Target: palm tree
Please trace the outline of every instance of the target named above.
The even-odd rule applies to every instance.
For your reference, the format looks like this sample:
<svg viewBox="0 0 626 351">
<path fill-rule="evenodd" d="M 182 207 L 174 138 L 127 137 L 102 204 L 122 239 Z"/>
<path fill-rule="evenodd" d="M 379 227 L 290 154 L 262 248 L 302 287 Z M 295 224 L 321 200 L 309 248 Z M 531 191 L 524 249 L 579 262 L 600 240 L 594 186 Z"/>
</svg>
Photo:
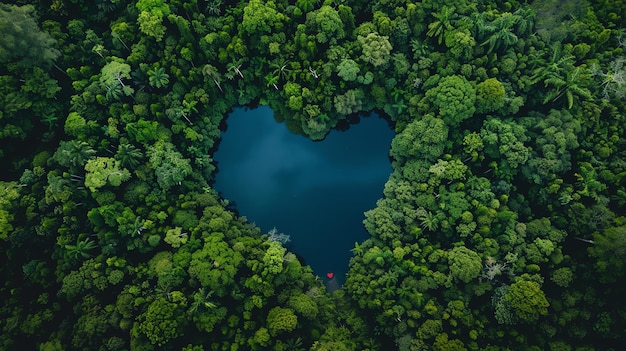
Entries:
<svg viewBox="0 0 626 351">
<path fill-rule="evenodd" d="M 413 53 L 413 57 L 416 58 L 423 57 L 421 56 L 426 56 L 430 51 L 426 42 L 415 38 L 412 38 L 410 41 L 411 49 Z"/>
<path fill-rule="evenodd" d="M 306 349 L 303 347 L 302 338 L 299 337 L 295 338 L 287 339 L 285 343 L 288 351 L 302 351 Z"/>
<path fill-rule="evenodd" d="M 318 3 L 318 0 L 297 0 L 296 2 L 296 6 L 298 7 L 305 13 L 312 11 L 317 3 Z"/>
<path fill-rule="evenodd" d="M 271 86 L 273 86 L 276 90 L 280 90 L 279 89 L 277 85 L 279 77 L 273 74 L 274 73 L 270 73 L 265 76 L 265 80 L 268 87 Z"/>
<path fill-rule="evenodd" d="M 99 44 L 97 44 L 93 46 L 92 51 L 99 55 L 100 57 L 104 59 L 103 53 L 106 53 L 107 50 L 105 49 L 103 45 Z"/>
<path fill-rule="evenodd" d="M 530 35 L 533 31 L 536 19 L 536 13 L 530 6 L 520 7 L 512 14 L 520 18 L 516 21 L 516 25 L 518 33 L 522 35 Z"/>
<path fill-rule="evenodd" d="M 360 256 L 363 252 L 363 248 L 360 246 L 358 242 L 355 242 L 355 245 L 353 249 L 351 249 L 351 252 L 355 255 Z"/>
<path fill-rule="evenodd" d="M 53 127 L 56 126 L 58 119 L 54 113 L 47 113 L 46 115 L 45 113 L 41 119 L 42 122 L 48 125 L 50 131 Z"/>
<path fill-rule="evenodd" d="M 429 211 L 428 210 L 425 214 L 419 217 L 421 223 L 424 228 L 430 231 L 434 231 L 438 229 L 438 219 Z"/>
<path fill-rule="evenodd" d="M 422 293 L 416 291 L 415 293 L 411 294 L 411 299 L 412 305 L 417 306 L 422 306 L 423 302 L 424 302 L 424 298 Z"/>
<path fill-rule="evenodd" d="M 74 245 L 66 245 L 64 246 L 68 255 L 76 259 L 80 257 L 87 258 L 92 256 L 87 252 L 97 247 L 97 244 L 92 240 L 88 238 L 81 241 L 77 239 L 76 244 Z"/>
<path fill-rule="evenodd" d="M 136 217 L 131 228 L 131 234 L 130 232 L 131 237 L 135 237 L 137 235 L 141 235 L 142 231 L 146 229 L 144 225 L 145 221 L 140 217 Z"/>
<path fill-rule="evenodd" d="M 202 73 L 204 74 L 203 75 L 207 76 L 212 79 L 221 92 L 223 92 L 222 88 L 219 82 L 221 78 L 221 77 L 216 68 L 210 64 L 206 64 L 203 68 Z"/>
<path fill-rule="evenodd" d="M 213 293 L 213 291 L 205 292 L 205 288 L 201 287 L 197 292 L 193 294 L 193 300 L 190 307 L 189 312 L 193 314 L 201 311 L 204 309 L 213 309 L 217 307 L 217 305 L 209 300 Z"/>
<path fill-rule="evenodd" d="M 398 273 L 394 271 L 387 271 L 381 276 L 381 280 L 384 281 L 385 286 L 390 286 L 395 288 L 396 285 L 398 281 Z"/>
<path fill-rule="evenodd" d="M 396 290 L 395 286 L 393 286 L 385 285 L 382 289 L 382 294 L 385 298 L 389 298 L 396 295 Z"/>
<path fill-rule="evenodd" d="M 141 151 L 133 145 L 128 143 L 124 143 L 119 145 L 114 158 L 120 162 L 122 166 L 133 169 L 137 167 L 141 162 L 143 155 Z"/>
<path fill-rule="evenodd" d="M 243 64 L 238 64 L 234 63 L 230 65 L 229 64 L 228 70 L 229 72 L 233 72 L 233 78 L 235 73 L 236 74 L 240 76 L 242 78 L 244 78 L 244 76 L 241 71 L 240 69 L 242 65 Z"/>
<path fill-rule="evenodd" d="M 62 142 L 59 148 L 55 154 L 54 158 L 59 164 L 71 167 L 82 168 L 87 161 L 97 154 L 96 152 L 87 142 L 74 139 L 66 142 Z"/>
<path fill-rule="evenodd" d="M 182 109 L 182 114 L 185 119 L 191 124 L 194 124 L 189 120 L 188 115 L 191 115 L 192 112 L 198 113 L 198 111 L 196 107 L 195 107 L 198 102 L 198 101 L 193 100 L 195 101 L 188 102 L 187 100 L 183 100 L 182 103 L 183 108 Z"/>
<path fill-rule="evenodd" d="M 488 34 L 493 32 L 496 28 L 492 21 L 489 17 L 493 15 L 488 12 L 478 12 L 471 15 L 471 19 L 475 25 L 475 34 L 477 41 L 482 41 Z"/>
<path fill-rule="evenodd" d="M 401 284 L 400 287 L 397 288 L 397 294 L 400 298 L 404 298 L 407 297 L 412 294 L 412 289 L 408 286 L 405 284 Z"/>
<path fill-rule="evenodd" d="M 105 96 L 107 100 L 111 101 L 112 100 L 119 100 L 121 96 L 123 93 L 122 87 L 120 85 L 114 84 L 116 85 L 108 86 L 106 87 L 107 91 Z"/>
<path fill-rule="evenodd" d="M 220 15 L 221 11 L 222 0 L 209 0 L 207 6 L 206 5 L 206 10 L 209 14 L 216 15 Z"/>
<path fill-rule="evenodd" d="M 565 96 L 567 99 L 567 108 L 571 109 L 574 103 L 575 96 L 581 98 L 588 100 L 592 100 L 592 93 L 586 88 L 578 86 L 582 79 L 581 67 L 576 67 L 572 72 L 568 71 L 566 72 L 564 77 L 554 75 L 544 81 L 546 87 L 550 85 L 554 87 L 545 97 L 543 102 L 544 104 L 550 101 L 555 101 Z"/>
<path fill-rule="evenodd" d="M 124 41 L 122 40 L 120 35 L 114 29 L 111 34 L 112 37 L 117 39 L 128 51 L 132 51 L 130 49 Z"/>
<path fill-rule="evenodd" d="M 521 18 L 521 17 L 508 13 L 502 15 L 494 20 L 489 26 L 483 28 L 484 31 L 488 33 L 488 37 L 480 46 L 489 45 L 488 53 L 490 53 L 501 48 L 505 50 L 510 46 L 516 43 L 519 39 L 513 31 L 513 27 Z"/>
<path fill-rule="evenodd" d="M 149 70 L 147 73 L 149 77 L 149 83 L 152 87 L 161 88 L 166 86 L 169 82 L 169 76 L 166 72 L 165 74 L 165 69 L 162 67 L 157 67 L 159 68 Z"/>
<path fill-rule="evenodd" d="M 285 61 L 278 62 L 274 62 L 270 63 L 271 67 L 275 68 L 273 72 L 276 76 L 277 75 L 280 79 L 287 80 L 288 73 L 292 70 L 288 68 L 289 63 L 290 62 L 285 60 Z"/>
<path fill-rule="evenodd" d="M 433 22 L 428 25 L 428 30 L 426 34 L 430 37 L 437 37 L 439 45 L 441 44 L 446 32 L 453 29 L 452 21 L 459 16 L 454 12 L 455 8 L 453 7 L 443 6 L 439 13 L 434 13 L 433 15 L 437 20 Z"/>
<path fill-rule="evenodd" d="M 574 60 L 574 56 L 569 54 L 563 55 L 561 49 L 560 43 L 556 43 L 551 46 L 552 54 L 548 62 L 535 70 L 533 75 L 530 79 L 532 85 L 540 81 L 544 81 L 549 78 L 556 76 L 563 76 L 566 71 L 572 68 Z"/>
</svg>

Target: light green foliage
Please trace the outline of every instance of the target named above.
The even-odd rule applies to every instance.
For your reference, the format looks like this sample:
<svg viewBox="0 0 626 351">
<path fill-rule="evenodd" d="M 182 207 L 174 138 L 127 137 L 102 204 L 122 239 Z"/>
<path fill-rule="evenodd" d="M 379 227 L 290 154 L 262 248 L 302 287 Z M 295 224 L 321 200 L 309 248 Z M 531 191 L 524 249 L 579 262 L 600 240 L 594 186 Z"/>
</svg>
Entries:
<svg viewBox="0 0 626 351">
<path fill-rule="evenodd" d="M 319 43 L 325 43 L 327 42 L 334 43 L 345 36 L 343 25 L 338 13 L 333 7 L 326 5 L 322 5 L 319 9 L 307 14 L 307 26 L 311 27 L 310 30 L 315 33 L 315 37 Z"/>
<path fill-rule="evenodd" d="M 130 75 L 131 69 L 130 65 L 126 63 L 121 59 L 116 58 L 102 67 L 101 72 L 100 81 L 107 90 L 119 88 L 126 95 L 132 95 L 135 90 L 123 81 L 132 79 Z"/>
<path fill-rule="evenodd" d="M 253 338 L 248 340 L 248 343 L 250 347 L 254 350 L 262 349 L 263 348 L 268 346 L 270 342 L 271 338 L 271 337 L 267 328 L 263 327 L 262 327 L 255 331 L 254 336 Z"/>
<path fill-rule="evenodd" d="M 448 128 L 442 120 L 431 115 L 424 115 L 421 119 L 417 119 L 408 124 L 405 129 L 392 140 L 390 155 L 397 161 L 402 162 L 412 158 L 418 158 L 426 160 L 434 160 L 440 156 L 443 152 L 448 135 Z"/>
<path fill-rule="evenodd" d="M 274 1 L 250 0 L 243 9 L 243 19 L 241 23 L 243 29 L 250 35 L 256 35 L 270 32 L 273 30 L 280 31 L 283 26 L 283 22 L 288 18 L 283 14 L 278 12 Z"/>
<path fill-rule="evenodd" d="M 14 228 L 11 223 L 14 218 L 13 201 L 19 198 L 20 194 L 17 182 L 6 182 L 0 181 L 0 239 L 7 240 Z"/>
<path fill-rule="evenodd" d="M 382 199 L 378 201 L 377 206 L 373 209 L 365 212 L 365 218 L 363 222 L 365 228 L 371 235 L 383 238 L 393 238 L 401 232 L 401 228 L 398 222 L 400 222 L 397 217 L 395 209 L 391 206 L 392 201 L 388 199 Z M 372 252 L 367 251 L 371 256 Z"/>
<path fill-rule="evenodd" d="M 310 320 L 315 320 L 318 314 L 319 310 L 317 304 L 309 295 L 303 294 L 298 294 L 290 297 L 288 302 L 288 306 L 292 309 L 298 314 Z"/>
<path fill-rule="evenodd" d="M 536 238 L 533 242 L 527 245 L 525 249 L 525 256 L 529 262 L 534 263 L 541 263 L 547 261 L 550 254 L 555 250 L 555 246 L 553 242 L 546 239 Z"/>
<path fill-rule="evenodd" d="M 207 287 L 219 296 L 223 296 L 229 293 L 229 286 L 234 283 L 234 279 L 243 261 L 243 257 L 241 253 L 233 250 L 227 242 L 223 241 L 223 235 L 219 233 L 205 233 L 204 239 L 205 243 L 201 250 L 194 251 L 191 256 L 188 271 L 190 276 L 198 280 L 201 285 Z"/>
<path fill-rule="evenodd" d="M 280 273 L 283 269 L 283 265 L 284 257 L 286 251 L 284 247 L 278 242 L 270 241 L 269 246 L 263 257 L 263 262 L 265 267 L 264 274 L 270 274 L 272 275 Z"/>
<path fill-rule="evenodd" d="M 158 125 L 157 121 L 148 121 L 140 118 L 137 122 L 133 122 L 126 124 L 126 131 L 131 139 L 139 143 L 144 143 L 156 140 L 158 137 L 157 133 Z"/>
<path fill-rule="evenodd" d="M 468 28 L 466 28 L 450 31 L 445 34 L 445 44 L 453 55 L 458 58 L 466 59 L 472 56 L 473 49 L 476 44 L 476 40 L 475 40 Z"/>
<path fill-rule="evenodd" d="M 96 192 L 100 188 L 108 184 L 114 186 L 120 186 L 122 182 L 127 181 L 130 177 L 130 172 L 126 169 L 121 167 L 120 162 L 110 157 L 96 157 L 96 158 L 88 160 L 85 166 L 86 175 L 85 176 L 85 184 L 92 192 Z"/>
<path fill-rule="evenodd" d="M 419 338 L 425 340 L 432 339 L 441 332 L 442 328 L 442 321 L 438 319 L 426 319 L 418 329 L 417 331 Z"/>
<path fill-rule="evenodd" d="M 148 147 L 147 152 L 150 162 L 154 168 L 158 184 L 163 190 L 167 190 L 183 181 L 192 171 L 191 165 L 190 161 L 182 156 L 171 142 L 160 140 L 153 145 Z"/>
<path fill-rule="evenodd" d="M 84 117 L 79 114 L 75 112 L 70 112 L 67 117 L 65 122 L 64 129 L 66 133 L 79 139 L 84 138 L 89 129 L 86 121 Z"/>
<path fill-rule="evenodd" d="M 177 227 L 167 230 L 166 235 L 164 241 L 169 244 L 174 248 L 178 248 L 186 243 L 188 239 L 188 237 L 187 233 L 182 233 L 182 228 L 180 227 Z"/>
<path fill-rule="evenodd" d="M 4 209 L 0 209 L 0 239 L 5 240 L 7 240 L 9 237 L 14 228 L 12 224 L 10 223 L 13 221 L 14 217 L 10 212 Z"/>
<path fill-rule="evenodd" d="M 0 63 L 5 64 L 9 62 L 21 61 L 27 65 L 35 65 L 43 63 L 48 63 L 56 59 L 60 54 L 58 50 L 54 48 L 55 41 L 48 33 L 41 31 L 36 21 L 35 14 L 35 8 L 31 5 L 17 6 L 2 3 L 0 6 L 0 31 L 3 35 L 3 39 L 0 43 Z"/>
<path fill-rule="evenodd" d="M 448 260 L 452 277 L 468 284 L 472 280 L 478 277 L 482 269 L 482 261 L 477 253 L 463 246 L 459 246 L 452 249 L 448 254 Z"/>
<path fill-rule="evenodd" d="M 433 350 L 438 351 L 467 351 L 462 341 L 457 339 L 449 339 L 448 334 L 444 333 L 440 333 L 435 339 L 433 346 Z"/>
<path fill-rule="evenodd" d="M 186 300 L 184 298 L 177 303 L 169 301 L 163 297 L 157 297 L 148 307 L 146 311 L 138 318 L 142 321 L 139 324 L 138 329 L 149 339 L 151 343 L 158 346 L 162 346 L 172 339 L 182 335 L 185 322 L 185 315 L 182 310 L 186 304 Z"/>
<path fill-rule="evenodd" d="M 94 291 L 102 291 L 107 287 L 108 283 L 107 277 L 102 273 L 102 264 L 95 258 L 83 262 L 79 269 L 71 271 L 62 278 L 62 285 L 59 291 L 60 296 L 65 296 L 69 302 L 80 296 L 86 291 L 90 291 L 94 288 Z"/>
<path fill-rule="evenodd" d="M 267 324 L 270 334 L 274 337 L 284 332 L 290 332 L 296 328 L 297 322 L 297 317 L 291 309 L 287 308 L 277 307 L 273 307 L 269 312 L 267 316 Z"/>
<path fill-rule="evenodd" d="M 345 94 L 334 96 L 334 105 L 337 112 L 343 115 L 349 115 L 361 111 L 363 107 L 363 102 L 364 94 L 361 89 L 352 89 L 345 92 Z"/>
<path fill-rule="evenodd" d="M 497 111 L 504 106 L 506 94 L 504 87 L 500 81 L 496 78 L 490 78 L 476 85 L 476 113 L 485 113 Z"/>
<path fill-rule="evenodd" d="M 392 49 L 392 45 L 389 41 L 387 36 L 382 36 L 375 32 L 371 32 L 364 36 L 358 35 L 357 40 L 361 45 L 362 51 L 362 55 L 361 57 L 364 61 L 369 63 L 376 67 L 387 64 L 390 58 L 390 53 Z"/>
<path fill-rule="evenodd" d="M 310 351 L 348 351 L 357 349 L 355 342 L 350 336 L 350 332 L 347 328 L 331 326 L 326 330 L 324 334 L 320 336 L 319 341 L 317 341 L 311 346 Z"/>
<path fill-rule="evenodd" d="M 360 71 L 358 64 L 354 60 L 350 59 L 344 59 L 336 66 L 337 75 L 346 81 L 355 81 Z"/>
<path fill-rule="evenodd" d="M 64 349 L 62 345 L 61 344 L 60 340 L 56 339 L 57 340 L 47 341 L 42 343 L 39 347 L 39 351 L 64 351 Z"/>
<path fill-rule="evenodd" d="M 462 121 L 471 117 L 475 111 L 476 89 L 472 83 L 462 76 L 455 75 L 442 78 L 436 87 L 427 91 L 426 96 L 439 112 L 439 117 L 443 119 L 449 126 L 454 127 L 459 125 Z"/>
<path fill-rule="evenodd" d="M 572 271 L 569 267 L 561 267 L 552 272 L 550 279 L 556 284 L 560 286 L 560 287 L 567 288 L 571 283 L 573 281 L 574 275 Z"/>
<path fill-rule="evenodd" d="M 149 269 L 148 274 L 152 277 L 157 277 L 157 285 L 162 289 L 169 290 L 178 287 L 187 278 L 183 269 L 175 264 L 173 260 L 173 256 L 170 252 L 165 251 L 155 254 L 148 262 Z"/>
<path fill-rule="evenodd" d="M 439 159 L 436 164 L 432 165 L 429 169 L 428 172 L 432 174 L 433 177 L 430 179 L 435 179 L 438 184 L 442 179 L 446 179 L 450 181 L 461 180 L 465 179 L 468 168 L 464 163 L 457 159 L 449 161 Z"/>
<path fill-rule="evenodd" d="M 140 11 L 137 19 L 141 32 L 153 38 L 158 42 L 162 40 L 165 34 L 166 28 L 163 24 L 163 18 L 167 17 L 170 13 L 170 8 L 165 2 L 165 0 L 139 0 L 136 4 L 137 9 Z"/>
<path fill-rule="evenodd" d="M 120 270 L 115 269 L 110 272 L 107 278 L 108 282 L 112 285 L 116 285 L 120 283 L 123 280 L 124 276 L 124 272 L 123 272 Z"/>
<path fill-rule="evenodd" d="M 526 322 L 535 322 L 540 316 L 547 315 L 549 304 L 543 291 L 538 283 L 534 281 L 524 280 L 519 280 L 511 285 L 504 298 L 518 318 Z"/>
</svg>

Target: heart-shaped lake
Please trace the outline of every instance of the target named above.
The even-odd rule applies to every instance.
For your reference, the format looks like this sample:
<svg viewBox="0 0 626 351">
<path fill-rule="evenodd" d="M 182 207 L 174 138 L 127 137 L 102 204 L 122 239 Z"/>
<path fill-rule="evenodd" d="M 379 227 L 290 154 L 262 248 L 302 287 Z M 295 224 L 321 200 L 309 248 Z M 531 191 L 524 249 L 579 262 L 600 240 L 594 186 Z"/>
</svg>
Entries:
<svg viewBox="0 0 626 351">
<path fill-rule="evenodd" d="M 326 272 L 335 272 L 335 276 L 340 277 L 347 272 L 349 260 L 354 243 L 363 241 L 368 235 L 363 226 L 364 212 L 375 207 L 376 200 L 382 196 L 383 187 L 389 176 L 391 168 L 388 156 L 390 144 L 394 134 L 387 121 L 373 114 L 369 117 L 361 117 L 358 124 L 351 125 L 347 131 L 332 130 L 323 141 L 314 142 L 305 137 L 291 133 L 283 123 L 276 123 L 271 108 L 263 106 L 255 109 L 236 108 L 226 119 L 227 126 L 217 151 L 213 156 L 218 166 L 214 187 L 225 198 L 234 203 L 239 213 L 258 225 L 264 234 L 276 227 L 279 232 L 290 235 L 291 240 L 286 246 L 292 251 L 303 257 L 316 273 L 322 275 Z"/>
</svg>

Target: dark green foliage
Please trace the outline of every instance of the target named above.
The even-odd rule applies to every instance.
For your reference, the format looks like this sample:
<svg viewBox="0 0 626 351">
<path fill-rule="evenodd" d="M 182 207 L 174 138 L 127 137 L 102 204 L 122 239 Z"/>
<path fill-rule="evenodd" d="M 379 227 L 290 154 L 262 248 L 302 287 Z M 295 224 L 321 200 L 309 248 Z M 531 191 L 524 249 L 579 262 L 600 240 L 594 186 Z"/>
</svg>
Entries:
<svg viewBox="0 0 626 351">
<path fill-rule="evenodd" d="M 310 1 L 138 1 L 51 1 L 19 6 L 0 3 L 0 160 L 0 249 L 2 253 L 0 349 L 14 350 L 428 350 L 618 350 L 624 345 L 624 270 L 626 262 L 626 187 L 624 4 L 618 1 L 540 0 L 528 5 L 515 1 L 322 2 Z M 219 142 L 224 115 L 236 105 L 271 105 L 278 120 L 291 130 L 318 141 L 350 114 L 374 110 L 388 115 L 398 133 L 389 147 L 393 170 L 376 206 L 364 214 L 363 225 L 372 237 L 356 245 L 343 288 L 329 294 L 313 272 L 278 242 L 259 235 L 259 229 L 234 213 L 211 187 L 216 166 L 210 154 Z"/>
</svg>

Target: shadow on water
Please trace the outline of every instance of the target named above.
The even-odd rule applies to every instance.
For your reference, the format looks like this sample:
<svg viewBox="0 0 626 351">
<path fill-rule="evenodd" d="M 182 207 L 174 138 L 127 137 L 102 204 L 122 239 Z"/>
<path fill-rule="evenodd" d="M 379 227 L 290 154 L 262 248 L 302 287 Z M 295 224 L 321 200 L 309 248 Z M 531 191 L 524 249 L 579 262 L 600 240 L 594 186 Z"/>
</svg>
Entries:
<svg viewBox="0 0 626 351">
<path fill-rule="evenodd" d="M 283 123 L 277 123 L 273 117 L 273 111 L 268 107 L 263 106 L 254 109 L 236 108 L 223 123 L 222 138 L 213 156 L 218 168 L 213 185 L 222 197 L 230 201 L 229 208 L 256 224 L 264 234 L 276 226 L 278 231 L 291 236 L 291 242 L 286 246 L 309 264 L 321 278 L 329 272 L 334 272 L 334 282 L 339 287 L 346 272 L 354 243 L 364 241 L 369 236 L 363 226 L 364 212 L 375 207 L 391 171 L 388 153 L 394 133 L 389 121 L 379 117 L 376 113 L 360 116 L 352 116 L 336 130 L 331 131 L 323 141 L 314 142 L 307 138 L 290 132 Z"/>
</svg>

